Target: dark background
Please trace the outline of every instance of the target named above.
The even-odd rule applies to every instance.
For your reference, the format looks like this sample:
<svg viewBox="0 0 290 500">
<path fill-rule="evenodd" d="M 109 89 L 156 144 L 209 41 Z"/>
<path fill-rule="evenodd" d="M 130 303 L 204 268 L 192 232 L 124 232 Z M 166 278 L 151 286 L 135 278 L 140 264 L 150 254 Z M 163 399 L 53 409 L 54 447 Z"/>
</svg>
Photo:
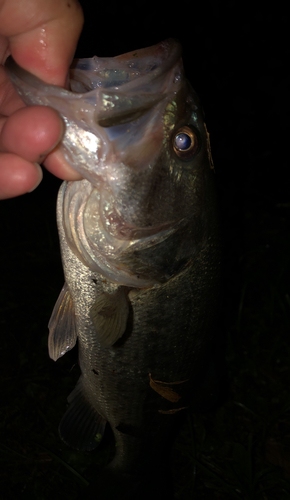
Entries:
<svg viewBox="0 0 290 500">
<path fill-rule="evenodd" d="M 252 3 L 211 1 L 202 4 L 191 2 L 115 2 L 101 3 L 82 1 L 86 21 L 77 52 L 77 57 L 111 56 L 154 44 L 168 37 L 178 38 L 182 44 L 186 74 L 202 101 L 210 134 L 222 219 L 224 242 L 224 294 L 219 343 L 227 364 L 227 379 L 218 404 L 212 410 L 188 417 L 181 428 L 174 445 L 172 460 L 176 499 L 290 499 L 290 400 L 289 396 L 290 366 L 289 214 L 290 210 L 289 177 L 289 15 L 276 5 L 260 8 L 259 2 Z M 0 249 L 0 498 L 6 500 L 18 498 L 32 500 L 74 498 L 114 452 L 110 435 L 94 453 L 77 453 L 64 446 L 58 438 L 57 427 L 66 405 L 66 398 L 78 377 L 77 358 L 74 350 L 56 363 L 47 358 L 47 323 L 63 282 L 55 218 L 55 202 L 60 181 L 46 173 L 43 181 L 34 193 L 0 203 L 1 244 Z"/>
</svg>

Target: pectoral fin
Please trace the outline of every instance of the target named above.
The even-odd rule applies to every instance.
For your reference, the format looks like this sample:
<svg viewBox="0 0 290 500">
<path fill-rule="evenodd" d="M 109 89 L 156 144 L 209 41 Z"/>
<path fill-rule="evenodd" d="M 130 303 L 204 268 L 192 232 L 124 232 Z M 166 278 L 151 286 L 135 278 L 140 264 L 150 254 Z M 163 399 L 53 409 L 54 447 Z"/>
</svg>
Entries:
<svg viewBox="0 0 290 500">
<path fill-rule="evenodd" d="M 116 292 L 111 294 L 104 292 L 98 296 L 94 305 L 91 310 L 90 316 L 94 325 L 99 343 L 104 347 L 110 347 L 123 335 L 126 329 L 129 312 L 129 305 L 127 295 L 127 291 L 125 287 L 120 287 Z"/>
<path fill-rule="evenodd" d="M 74 307 L 67 284 L 65 283 L 55 305 L 48 325 L 49 331 L 48 344 L 49 356 L 55 361 L 75 346 L 77 338 Z"/>
</svg>

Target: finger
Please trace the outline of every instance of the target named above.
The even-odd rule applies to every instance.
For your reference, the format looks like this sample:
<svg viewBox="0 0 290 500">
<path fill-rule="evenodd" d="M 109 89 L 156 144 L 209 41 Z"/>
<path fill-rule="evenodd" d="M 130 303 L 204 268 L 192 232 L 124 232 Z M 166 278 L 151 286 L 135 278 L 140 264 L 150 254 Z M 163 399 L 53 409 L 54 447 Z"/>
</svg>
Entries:
<svg viewBox="0 0 290 500">
<path fill-rule="evenodd" d="M 65 159 L 61 151 L 59 146 L 53 150 L 53 152 L 48 155 L 43 163 L 46 169 L 50 171 L 55 176 L 62 179 L 71 181 L 78 180 L 82 179 L 82 177 L 77 171 L 73 169 Z"/>
<path fill-rule="evenodd" d="M 30 162 L 16 155 L 8 153 L 0 153 L 0 199 L 12 198 L 32 191 L 38 186 L 42 179 L 43 174 L 39 165 Z"/>
<path fill-rule="evenodd" d="M 65 83 L 67 71 L 72 59 L 83 24 L 83 14 L 79 3 L 75 0 L 20 0 L 0 0 L 0 33 L 7 37 L 12 55 L 18 64 L 45 81 L 54 84 L 63 86 Z"/>
<path fill-rule="evenodd" d="M 56 111 L 52 108 L 41 106 L 34 106 L 27 108 L 22 108 L 17 111 L 7 118 L 0 134 L 0 150 L 7 152 L 13 153 L 31 162 L 40 162 L 58 143 L 61 139 L 64 131 L 64 125 L 62 120 Z"/>
<path fill-rule="evenodd" d="M 13 86 L 4 68 L 0 66 L 0 105 L 1 113 L 6 116 L 11 114 L 18 109 L 25 106 L 24 102 L 22 100 Z"/>
<path fill-rule="evenodd" d="M 27 108 L 22 108 L 6 119 L 1 132 L 1 122 L 0 125 L 0 150 L 13 153 L 28 161 L 42 163 L 47 158 L 44 164 L 49 171 L 60 178 L 68 180 L 77 180 L 82 178 L 65 160 L 63 154 L 60 149 L 56 147 L 63 135 L 64 131 L 64 125 L 62 120 L 55 110 L 51 108 L 42 106 L 34 106 Z M 47 156 L 50 151 L 55 151 L 48 156 Z"/>
</svg>

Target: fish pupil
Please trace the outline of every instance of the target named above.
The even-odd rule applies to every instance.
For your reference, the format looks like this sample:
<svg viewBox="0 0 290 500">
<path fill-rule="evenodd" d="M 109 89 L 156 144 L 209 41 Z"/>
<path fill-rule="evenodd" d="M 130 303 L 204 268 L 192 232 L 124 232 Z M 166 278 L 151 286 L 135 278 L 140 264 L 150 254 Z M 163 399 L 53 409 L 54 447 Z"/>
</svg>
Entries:
<svg viewBox="0 0 290 500">
<path fill-rule="evenodd" d="M 182 151 L 186 151 L 187 150 L 191 147 L 192 141 L 191 137 L 188 134 L 184 133 L 179 133 L 175 138 L 175 146 L 178 150 Z"/>
</svg>

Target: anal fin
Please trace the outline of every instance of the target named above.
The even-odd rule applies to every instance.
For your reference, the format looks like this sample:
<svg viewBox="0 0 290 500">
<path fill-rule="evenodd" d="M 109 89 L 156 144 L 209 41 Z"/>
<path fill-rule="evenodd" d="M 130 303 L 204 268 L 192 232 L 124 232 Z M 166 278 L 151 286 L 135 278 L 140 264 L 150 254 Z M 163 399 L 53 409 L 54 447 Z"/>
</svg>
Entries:
<svg viewBox="0 0 290 500">
<path fill-rule="evenodd" d="M 75 388 L 69 396 L 68 398 L 69 406 L 60 423 L 59 428 L 59 433 L 61 438 L 66 444 L 75 449 L 83 451 L 90 451 L 96 448 L 100 442 L 103 436 L 105 430 L 106 420 L 98 414 L 86 397 L 83 388 L 82 376 L 81 376 Z"/>
</svg>

